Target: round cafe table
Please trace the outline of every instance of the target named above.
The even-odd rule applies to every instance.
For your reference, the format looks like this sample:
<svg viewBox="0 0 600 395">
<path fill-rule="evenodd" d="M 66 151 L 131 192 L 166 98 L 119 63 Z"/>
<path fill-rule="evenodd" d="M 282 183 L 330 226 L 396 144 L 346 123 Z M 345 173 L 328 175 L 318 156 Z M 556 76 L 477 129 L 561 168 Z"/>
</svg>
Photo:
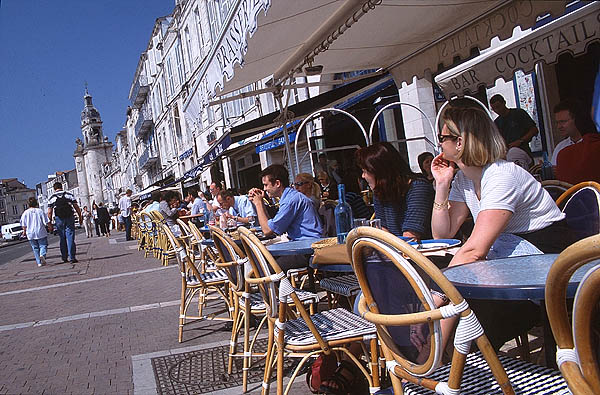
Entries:
<svg viewBox="0 0 600 395">
<path fill-rule="evenodd" d="M 266 246 L 272 256 L 276 257 L 279 256 L 304 255 L 311 255 L 313 252 L 312 243 L 319 241 L 324 239 L 322 238 L 310 238 L 306 239 L 292 241 L 277 243 Z"/>
<path fill-rule="evenodd" d="M 556 368 L 555 353 L 556 345 L 549 325 L 544 303 L 546 278 L 551 266 L 559 254 L 541 254 L 534 255 L 479 261 L 462 265 L 453 266 L 443 270 L 444 274 L 463 296 L 468 299 L 504 300 L 508 301 L 527 300 L 533 301 L 539 304 L 541 308 L 541 317 L 544 333 L 544 343 L 546 366 Z M 575 272 L 569 281 L 566 298 L 574 298 L 577 287 L 582 278 L 589 269 L 600 262 L 597 260 L 584 265 Z"/>
</svg>

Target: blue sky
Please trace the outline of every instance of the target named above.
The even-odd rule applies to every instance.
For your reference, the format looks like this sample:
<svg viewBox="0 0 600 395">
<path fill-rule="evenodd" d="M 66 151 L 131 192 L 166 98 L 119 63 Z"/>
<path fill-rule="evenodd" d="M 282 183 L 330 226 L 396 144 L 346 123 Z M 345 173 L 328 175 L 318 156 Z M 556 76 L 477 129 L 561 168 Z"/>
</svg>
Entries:
<svg viewBox="0 0 600 395">
<path fill-rule="evenodd" d="M 114 137 L 125 122 L 129 91 L 140 54 L 146 48 L 156 18 L 170 14 L 174 8 L 175 0 L 0 0 L 0 178 L 18 178 L 32 188 L 56 171 L 74 169 L 73 152 L 75 148 L 75 139 L 81 136 L 80 123 L 85 81 L 102 118 L 104 134 L 114 143 Z"/>
</svg>

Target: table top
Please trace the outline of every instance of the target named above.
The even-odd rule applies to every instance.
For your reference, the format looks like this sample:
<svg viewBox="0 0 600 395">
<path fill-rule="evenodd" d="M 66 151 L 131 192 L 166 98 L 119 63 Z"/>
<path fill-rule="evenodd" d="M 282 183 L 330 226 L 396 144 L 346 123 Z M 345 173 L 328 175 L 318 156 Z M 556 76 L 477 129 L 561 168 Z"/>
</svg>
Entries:
<svg viewBox="0 0 600 395">
<path fill-rule="evenodd" d="M 545 283 L 547 275 L 551 266 L 559 254 L 543 254 L 481 261 L 450 267 L 444 270 L 443 273 L 465 298 L 503 300 L 533 300 L 540 301 L 545 298 Z M 587 264 L 576 271 L 570 280 L 567 292 L 567 297 L 574 297 L 578 285 L 586 271 L 600 261 L 595 261 Z"/>
<path fill-rule="evenodd" d="M 300 255 L 310 255 L 313 253 L 313 249 L 311 246 L 313 243 L 324 239 L 322 238 L 311 238 L 307 239 L 304 239 L 286 242 L 272 244 L 267 246 L 267 248 L 271 254 L 275 257 L 279 256 Z"/>
<path fill-rule="evenodd" d="M 191 215 L 180 216 L 177 218 L 186 219 L 187 219 L 199 217 L 203 217 L 205 215 L 203 214 L 189 214 Z"/>
</svg>

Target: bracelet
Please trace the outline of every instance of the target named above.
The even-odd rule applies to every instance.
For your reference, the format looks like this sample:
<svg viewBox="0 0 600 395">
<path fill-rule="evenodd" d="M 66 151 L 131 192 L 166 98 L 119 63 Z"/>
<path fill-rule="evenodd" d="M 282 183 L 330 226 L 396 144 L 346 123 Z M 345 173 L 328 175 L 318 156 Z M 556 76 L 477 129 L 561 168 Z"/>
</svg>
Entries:
<svg viewBox="0 0 600 395">
<path fill-rule="evenodd" d="M 447 200 L 442 203 L 433 202 L 433 209 L 440 210 L 449 209 L 449 204 L 448 200 Z"/>
</svg>

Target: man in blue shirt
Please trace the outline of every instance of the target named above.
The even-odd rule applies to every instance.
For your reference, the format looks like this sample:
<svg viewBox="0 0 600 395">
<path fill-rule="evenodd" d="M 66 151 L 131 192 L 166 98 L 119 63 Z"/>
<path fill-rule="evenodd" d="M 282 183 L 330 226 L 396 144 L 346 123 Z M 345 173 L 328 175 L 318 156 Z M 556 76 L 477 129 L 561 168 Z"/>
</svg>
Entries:
<svg viewBox="0 0 600 395">
<path fill-rule="evenodd" d="M 245 224 L 249 222 L 249 217 L 256 216 L 256 213 L 252 203 L 247 196 L 235 196 L 231 190 L 221 190 L 217 196 L 217 200 L 219 204 L 223 209 L 228 210 L 229 217 L 235 218 L 236 222 L 244 223 Z"/>
<path fill-rule="evenodd" d="M 289 176 L 286 168 L 282 165 L 275 164 L 264 169 L 261 174 L 264 191 L 256 188 L 251 189 L 248 196 L 255 205 L 259 223 L 263 232 L 266 236 L 287 233 L 290 240 L 296 240 L 321 237 L 322 225 L 318 214 L 312 201 L 307 197 L 289 186 Z M 308 260 L 305 256 L 292 256 L 287 259 L 278 258 L 278 262 L 283 270 L 300 267 L 307 266 Z M 264 203 L 265 191 L 270 198 L 280 197 L 279 210 L 273 219 L 268 218 Z"/>
</svg>

